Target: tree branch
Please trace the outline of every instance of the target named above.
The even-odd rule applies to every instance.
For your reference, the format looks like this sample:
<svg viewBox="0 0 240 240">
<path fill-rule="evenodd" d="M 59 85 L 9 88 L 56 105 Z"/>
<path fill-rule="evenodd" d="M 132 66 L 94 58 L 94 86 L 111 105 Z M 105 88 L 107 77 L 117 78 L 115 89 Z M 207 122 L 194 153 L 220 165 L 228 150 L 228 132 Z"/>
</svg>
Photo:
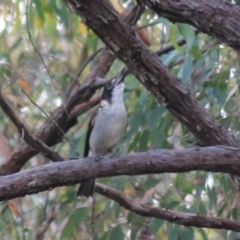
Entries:
<svg viewBox="0 0 240 240">
<path fill-rule="evenodd" d="M 137 175 L 158 173 L 164 173 L 168 172 L 173 173 L 185 172 L 197 170 L 228 173 L 235 174 L 240 176 L 240 151 L 238 148 L 219 146 L 214 147 L 196 148 L 181 150 L 161 150 L 118 156 L 107 156 L 99 161 L 95 161 L 93 157 L 84 159 L 50 163 L 14 174 L 0 177 L 0 201 L 6 200 L 51 189 L 57 187 L 71 185 L 75 184 L 90 178 L 97 178 L 122 175 Z"/>
<path fill-rule="evenodd" d="M 99 103 L 101 99 L 101 95 L 96 95 L 98 96 L 93 97 L 88 101 L 85 102 L 78 105 L 72 110 L 70 115 L 69 118 L 70 119 L 74 118 L 84 113 L 95 106 Z"/>
<path fill-rule="evenodd" d="M 180 22 L 190 24 L 198 29 L 203 32 L 216 37 L 220 40 L 227 43 L 232 47 L 236 49 L 240 49 L 240 32 L 237 30 L 240 29 L 240 23 L 239 19 L 240 13 L 240 8 L 237 4 L 233 4 L 222 0 L 192 0 L 170 1 L 166 1 L 144 0 L 143 2 L 152 10 L 160 16 L 168 19 L 174 22 Z"/>
<path fill-rule="evenodd" d="M 125 208 L 142 216 L 146 217 L 150 217 L 159 218 L 170 222 L 189 227 L 210 228 L 230 230 L 234 230 L 235 231 L 240 232 L 240 222 L 237 220 L 233 220 L 215 217 L 211 217 L 205 216 L 198 214 L 179 212 L 146 205 L 138 201 L 126 196 L 120 192 L 114 189 L 96 182 L 95 191 L 115 201 Z"/>
</svg>

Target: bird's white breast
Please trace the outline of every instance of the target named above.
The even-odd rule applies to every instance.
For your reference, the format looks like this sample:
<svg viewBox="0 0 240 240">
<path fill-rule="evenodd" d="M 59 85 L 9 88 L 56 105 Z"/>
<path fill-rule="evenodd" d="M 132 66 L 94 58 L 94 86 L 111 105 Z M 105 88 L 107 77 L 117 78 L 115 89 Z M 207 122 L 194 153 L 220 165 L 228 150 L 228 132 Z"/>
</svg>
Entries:
<svg viewBox="0 0 240 240">
<path fill-rule="evenodd" d="M 104 155 L 109 151 L 119 142 L 123 135 L 126 129 L 127 121 L 127 117 L 125 108 L 123 103 L 115 104 L 107 106 L 100 108 L 95 120 L 91 135 L 90 136 L 90 148 L 93 153 L 94 154 L 99 156 Z"/>
</svg>

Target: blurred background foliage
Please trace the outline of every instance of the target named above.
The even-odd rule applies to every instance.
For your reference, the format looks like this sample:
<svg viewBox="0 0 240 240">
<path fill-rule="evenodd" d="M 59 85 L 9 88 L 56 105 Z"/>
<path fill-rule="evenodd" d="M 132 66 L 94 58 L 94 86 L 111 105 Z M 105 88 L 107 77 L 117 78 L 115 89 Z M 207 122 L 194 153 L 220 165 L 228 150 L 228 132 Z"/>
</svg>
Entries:
<svg viewBox="0 0 240 240">
<path fill-rule="evenodd" d="M 35 132 L 47 118 L 37 107 L 33 105 L 23 92 L 24 91 L 41 107 L 49 113 L 60 105 L 72 78 L 88 58 L 103 45 L 96 35 L 84 25 L 78 17 L 70 12 L 62 1 L 29 0 L 28 4 L 22 0 L 2 0 L 0 5 L 0 84 L 6 98 L 24 122 L 31 132 Z M 98 194 L 95 195 L 94 204 L 84 199 L 76 199 L 76 186 L 55 189 L 51 191 L 29 196 L 2 204 L 1 209 L 0 227 L 1 239 L 33 239 L 47 217 L 52 215 L 52 221 L 48 225 L 44 239 L 81 239 L 108 240 L 137 239 L 142 229 L 147 226 L 154 239 L 238 239 L 240 235 L 230 231 L 208 229 L 188 228 L 158 219 L 147 219 L 122 208 L 116 203 Z M 170 44 L 175 49 L 159 56 L 161 60 L 180 81 L 189 88 L 191 92 L 206 109 L 212 115 L 238 138 L 239 130 L 239 56 L 233 49 L 185 24 L 172 24 L 166 19 L 160 18 L 147 9 L 139 20 L 138 27 L 143 27 L 152 51 L 160 50 Z M 98 179 L 98 181 L 114 188 L 146 204 L 174 210 L 229 218 L 238 219 L 239 197 L 236 193 L 228 175 L 202 172 L 192 172 L 188 173 L 174 174 L 169 173 L 140 176 L 126 176 Z M 138 152 L 156 149 L 179 149 L 192 147 L 198 144 L 198 140 L 175 118 L 149 94 L 131 74 L 126 79 L 125 102 L 128 113 L 128 126 L 127 133 L 116 151 L 123 153 Z M 78 124 L 68 132 L 67 136 L 82 155 L 89 112 L 78 117 Z M 21 142 L 17 130 L 1 111 L 0 118 L 1 131 L 8 140 L 11 150 Z M 75 151 L 66 140 L 53 148 L 66 158 L 77 156 Z M 134 2 L 132 1 L 111 0 L 114 6 L 122 15 Z M 31 159 L 24 167 L 24 169 L 43 164 L 47 162 L 40 154 Z M 112 66 L 107 77 L 115 76 L 124 65 L 117 59 Z M 97 58 L 95 58 L 86 66 L 79 79 L 79 83 L 88 74 Z M 187 42 L 180 46 L 177 42 L 183 39 Z"/>
</svg>

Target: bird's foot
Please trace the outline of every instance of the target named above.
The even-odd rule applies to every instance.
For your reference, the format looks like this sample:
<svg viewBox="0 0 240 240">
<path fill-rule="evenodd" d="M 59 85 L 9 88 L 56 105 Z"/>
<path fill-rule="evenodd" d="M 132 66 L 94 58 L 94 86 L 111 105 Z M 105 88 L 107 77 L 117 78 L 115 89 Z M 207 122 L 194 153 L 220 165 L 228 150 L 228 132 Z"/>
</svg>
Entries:
<svg viewBox="0 0 240 240">
<path fill-rule="evenodd" d="M 95 161 L 97 162 L 103 158 L 101 156 L 97 156 L 97 154 L 94 158 Z"/>
<path fill-rule="evenodd" d="M 122 154 L 118 153 L 112 153 L 111 151 L 111 156 L 116 157 L 118 157 Z"/>
</svg>

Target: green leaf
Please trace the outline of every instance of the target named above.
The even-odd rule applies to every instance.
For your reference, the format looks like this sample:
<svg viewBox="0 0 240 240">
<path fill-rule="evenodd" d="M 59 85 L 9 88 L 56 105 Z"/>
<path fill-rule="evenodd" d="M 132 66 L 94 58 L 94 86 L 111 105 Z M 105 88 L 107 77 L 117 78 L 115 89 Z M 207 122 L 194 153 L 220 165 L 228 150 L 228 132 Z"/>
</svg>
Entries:
<svg viewBox="0 0 240 240">
<path fill-rule="evenodd" d="M 179 47 L 177 42 L 178 40 L 178 30 L 176 25 L 174 24 L 172 25 L 171 26 L 171 41 L 174 47 L 177 51 L 181 53 L 183 52 L 181 48 Z"/>
<path fill-rule="evenodd" d="M 19 46 L 22 41 L 22 37 L 21 37 L 17 38 L 17 39 L 13 44 L 9 50 L 9 54 Z"/>
<path fill-rule="evenodd" d="M 48 98 L 49 104 L 54 105 L 53 103 L 54 99 L 54 95 L 52 93 L 52 87 L 51 89 L 53 82 L 52 84 L 52 80 L 49 76 L 49 75 L 41 71 L 36 70 L 32 69 L 32 70 L 28 72 L 32 72 L 39 80 L 41 84 L 43 89 L 46 91 Z"/>
<path fill-rule="evenodd" d="M 136 240 L 137 238 L 137 231 L 136 233 L 134 226 L 131 230 L 131 233 L 130 240 Z"/>
<path fill-rule="evenodd" d="M 179 32 L 183 37 L 186 41 L 187 45 L 187 49 L 190 50 L 192 48 L 195 38 L 195 33 L 193 29 L 190 25 L 181 23 L 177 23 L 177 28 Z"/>
<path fill-rule="evenodd" d="M 130 144 L 129 144 L 128 148 L 128 152 L 130 152 L 134 150 L 137 146 L 140 140 L 140 133 L 137 133 L 134 137 Z"/>
<path fill-rule="evenodd" d="M 183 83 L 186 84 L 190 82 L 190 78 L 193 70 L 193 66 L 192 59 L 190 55 L 191 54 L 186 54 L 185 57 L 183 64 L 180 70 L 178 75 L 179 77 L 180 78 L 181 78 Z"/>
<path fill-rule="evenodd" d="M 93 237 L 93 240 L 99 240 L 97 233 L 95 233 Z"/>
<path fill-rule="evenodd" d="M 197 230 L 200 234 L 202 236 L 202 240 L 208 240 L 209 239 L 207 235 L 203 229 L 199 228 L 197 228 Z"/>
<path fill-rule="evenodd" d="M 180 229 L 178 228 L 181 228 L 177 225 L 171 223 L 167 223 L 167 231 L 169 238 L 169 240 L 178 240 L 179 238 Z"/>
<path fill-rule="evenodd" d="M 158 179 L 152 178 L 150 175 L 145 182 L 144 185 L 145 189 L 149 189 L 154 187 L 161 181 Z"/>
<path fill-rule="evenodd" d="M 153 235 L 157 235 L 157 233 L 164 223 L 165 222 L 161 219 L 160 219 L 155 218 L 151 219 L 150 227 L 153 234 Z"/>
<path fill-rule="evenodd" d="M 137 81 L 135 77 L 131 75 L 129 76 L 127 76 L 124 81 L 125 85 L 125 91 L 130 91 L 134 90 L 139 87 L 139 81 Z"/>
<path fill-rule="evenodd" d="M 39 18 L 43 23 L 44 20 L 44 11 L 45 13 L 44 9 L 43 4 L 45 2 L 37 0 L 32 0 L 32 4 L 33 4 L 37 5 L 35 7 L 35 9 Z"/>
<path fill-rule="evenodd" d="M 69 239 L 76 229 L 76 225 L 82 221 L 84 220 L 87 215 L 87 208 L 78 208 L 74 210 L 74 211 L 68 219 L 68 220 L 62 231 L 60 239 L 62 240 L 65 239 Z"/>
<path fill-rule="evenodd" d="M 189 228 L 185 228 L 182 232 L 181 235 L 181 239 L 187 240 L 191 240 L 194 239 L 194 233 L 193 229 Z"/>
<path fill-rule="evenodd" d="M 139 151 L 146 151 L 148 150 L 148 146 L 149 140 L 148 141 L 149 137 L 149 131 L 146 129 L 142 132 L 139 144 Z"/>
<path fill-rule="evenodd" d="M 177 143 L 181 141 L 181 137 L 177 135 L 172 135 L 168 137 L 167 140 L 170 144 L 172 144 Z"/>
<path fill-rule="evenodd" d="M 124 240 L 124 235 L 121 228 L 121 225 L 117 225 L 117 226 L 113 228 L 110 234 L 110 240 Z"/>
<path fill-rule="evenodd" d="M 190 51 L 190 53 L 195 60 L 199 60 L 204 61 L 203 55 L 201 51 L 200 50 L 199 45 L 195 46 L 193 46 Z"/>
<path fill-rule="evenodd" d="M 101 236 L 99 240 L 106 240 L 110 238 L 108 238 L 109 232 L 108 230 L 107 232 L 106 232 Z"/>
</svg>

